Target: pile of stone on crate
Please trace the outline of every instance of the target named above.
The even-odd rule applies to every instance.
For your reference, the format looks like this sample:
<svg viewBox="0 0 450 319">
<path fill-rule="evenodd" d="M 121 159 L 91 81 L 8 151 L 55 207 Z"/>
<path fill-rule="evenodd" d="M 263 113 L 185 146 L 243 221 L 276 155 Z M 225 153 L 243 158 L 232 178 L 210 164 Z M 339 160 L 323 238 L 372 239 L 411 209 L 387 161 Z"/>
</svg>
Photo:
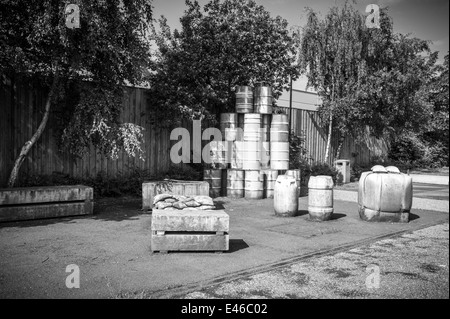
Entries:
<svg viewBox="0 0 450 319">
<path fill-rule="evenodd" d="M 207 196 L 185 196 L 179 195 L 161 194 L 155 196 L 153 204 L 155 209 L 162 210 L 183 210 L 187 211 L 192 210 L 192 211 L 197 210 L 215 210 L 216 208 L 212 198 Z"/>
</svg>

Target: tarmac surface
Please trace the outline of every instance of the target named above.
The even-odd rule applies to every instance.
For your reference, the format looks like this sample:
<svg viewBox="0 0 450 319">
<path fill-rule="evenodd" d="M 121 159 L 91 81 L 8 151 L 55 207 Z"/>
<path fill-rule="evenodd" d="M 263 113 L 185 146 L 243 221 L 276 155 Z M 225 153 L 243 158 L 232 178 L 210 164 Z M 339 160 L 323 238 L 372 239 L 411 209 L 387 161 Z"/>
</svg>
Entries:
<svg viewBox="0 0 450 319">
<path fill-rule="evenodd" d="M 449 299 L 449 223 L 434 226 L 395 238 L 390 238 L 332 255 L 309 259 L 283 267 L 220 284 L 202 288 L 176 297 L 186 299 L 329 299 L 405 299 Z"/>
<path fill-rule="evenodd" d="M 413 209 L 440 211 L 449 212 L 449 186 L 441 184 L 431 184 L 413 183 Z M 348 201 L 357 203 L 358 199 L 358 183 L 357 182 L 336 187 L 334 191 L 334 198 L 338 200 Z M 430 179 L 428 180 L 432 181 L 434 180 Z"/>
<path fill-rule="evenodd" d="M 245 199 L 233 200 L 222 198 L 216 201 L 230 216 L 230 251 L 224 254 L 206 253 L 172 253 L 165 255 L 151 253 L 150 245 L 151 216 L 140 211 L 141 199 L 122 198 L 96 201 L 96 214 L 92 217 L 0 224 L 0 298 L 173 298 L 187 293 L 201 291 L 201 287 L 207 287 L 272 271 L 280 267 L 294 267 L 298 263 L 307 262 L 366 246 L 378 241 L 404 235 L 417 230 L 447 223 L 449 219 L 448 211 L 413 210 L 410 224 L 367 223 L 360 220 L 356 202 L 336 200 L 334 218 L 331 222 L 319 223 L 310 221 L 307 212 L 307 198 L 299 198 L 300 210 L 298 216 L 293 218 L 279 218 L 273 214 L 273 200 L 250 201 Z M 80 289 L 67 289 L 66 282 L 68 265 L 80 266 Z M 433 261 L 433 257 L 439 258 L 446 255 L 441 251 L 430 256 L 418 256 L 420 262 L 432 269 L 444 264 L 440 259 Z M 297 292 L 290 297 L 321 296 L 320 290 L 309 294 Z M 331 264 L 329 273 L 340 272 L 341 266 Z M 313 279 L 314 274 L 300 270 L 297 275 L 305 279 L 301 272 Z M 431 243 L 429 247 L 441 247 L 448 252 L 448 246 Z M 374 260 L 368 259 L 363 268 Z M 355 275 L 350 277 L 361 276 L 355 268 Z M 416 274 L 413 270 L 401 272 Z M 384 296 L 397 296 L 393 293 Z M 440 292 L 438 296 L 446 295 Z M 431 289 L 427 286 L 424 291 Z"/>
<path fill-rule="evenodd" d="M 423 184 L 415 183 L 413 189 L 414 193 L 414 197 L 420 198 L 424 198 L 438 200 L 444 200 L 448 201 L 449 199 L 449 186 L 432 184 Z"/>
<path fill-rule="evenodd" d="M 413 197 L 418 198 L 437 200 L 449 201 L 449 185 L 435 184 L 413 183 Z M 337 187 L 335 190 L 338 190 L 356 192 L 358 191 L 358 183 L 356 182 Z"/>
<path fill-rule="evenodd" d="M 446 185 L 449 186 L 449 177 L 448 172 L 447 174 L 441 175 L 420 174 L 410 174 L 413 180 L 413 183 L 428 184 L 442 185 Z"/>
</svg>

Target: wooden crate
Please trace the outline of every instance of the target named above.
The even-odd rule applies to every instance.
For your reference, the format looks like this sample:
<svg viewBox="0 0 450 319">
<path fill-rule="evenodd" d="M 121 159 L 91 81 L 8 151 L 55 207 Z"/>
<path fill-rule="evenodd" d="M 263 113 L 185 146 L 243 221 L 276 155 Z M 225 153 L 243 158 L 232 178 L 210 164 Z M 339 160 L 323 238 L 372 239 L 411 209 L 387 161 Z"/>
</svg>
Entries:
<svg viewBox="0 0 450 319">
<path fill-rule="evenodd" d="M 209 196 L 209 184 L 206 182 L 185 181 L 169 180 L 170 181 L 152 182 L 146 182 L 142 184 L 142 210 L 152 210 L 153 206 L 153 200 L 156 195 L 161 194 L 181 195 L 188 196 Z"/>
<path fill-rule="evenodd" d="M 151 249 L 153 252 L 186 251 L 208 251 L 223 252 L 229 250 L 229 215 L 222 211 L 205 211 L 195 210 L 189 211 L 167 210 L 158 210 L 154 209 L 152 216 L 152 224 Z"/>
<path fill-rule="evenodd" d="M 0 189 L 0 222 L 4 222 L 62 217 L 73 216 L 88 215 L 93 214 L 93 188 L 81 185 L 75 186 L 40 187 L 20 188 Z"/>
</svg>

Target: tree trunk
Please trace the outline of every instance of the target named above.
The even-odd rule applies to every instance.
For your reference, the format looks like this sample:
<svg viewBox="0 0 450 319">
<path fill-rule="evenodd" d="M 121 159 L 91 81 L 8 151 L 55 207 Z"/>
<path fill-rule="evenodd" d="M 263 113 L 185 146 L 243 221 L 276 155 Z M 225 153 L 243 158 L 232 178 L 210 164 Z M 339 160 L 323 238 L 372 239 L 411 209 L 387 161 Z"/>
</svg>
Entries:
<svg viewBox="0 0 450 319">
<path fill-rule="evenodd" d="M 327 142 L 327 145 L 324 162 L 327 163 L 329 158 L 331 146 L 332 133 L 333 123 L 333 110 L 335 99 L 335 92 L 334 75 L 333 73 L 332 80 L 333 83 L 332 88 L 332 95 L 331 99 L 332 101 L 330 107 L 329 129 L 329 130 Z"/>
<path fill-rule="evenodd" d="M 329 156 L 331 147 L 332 131 L 333 123 L 333 115 L 331 111 L 330 112 L 329 127 L 329 131 L 327 141 L 327 145 L 326 150 L 324 163 L 328 163 Z"/>
<path fill-rule="evenodd" d="M 346 134 L 342 134 L 340 138 L 339 144 L 336 154 L 336 159 L 338 160 L 340 157 L 342 149 L 346 136 Z"/>
<path fill-rule="evenodd" d="M 37 130 L 34 134 L 29 141 L 27 141 L 21 149 L 19 156 L 17 157 L 9 178 L 8 185 L 9 188 L 13 188 L 16 183 L 19 171 L 26 157 L 33 146 L 41 136 L 45 128 L 48 121 L 50 111 L 51 101 L 55 92 L 58 83 L 59 77 L 59 71 L 57 66 L 57 68 L 53 81 L 45 106 L 45 110 L 44 115 L 39 126 Z M 28 118 L 23 120 L 29 120 Z"/>
</svg>

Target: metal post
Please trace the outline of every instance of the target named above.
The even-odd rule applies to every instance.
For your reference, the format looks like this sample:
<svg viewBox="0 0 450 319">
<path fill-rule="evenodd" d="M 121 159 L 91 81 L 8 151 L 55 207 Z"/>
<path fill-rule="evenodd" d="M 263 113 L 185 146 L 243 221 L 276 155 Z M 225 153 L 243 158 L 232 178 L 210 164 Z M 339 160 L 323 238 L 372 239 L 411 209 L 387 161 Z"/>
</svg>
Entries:
<svg viewBox="0 0 450 319">
<path fill-rule="evenodd" d="M 290 96 L 289 113 L 289 141 L 293 140 L 292 139 L 292 112 L 293 88 L 293 80 L 291 75 L 290 80 Z"/>
</svg>

